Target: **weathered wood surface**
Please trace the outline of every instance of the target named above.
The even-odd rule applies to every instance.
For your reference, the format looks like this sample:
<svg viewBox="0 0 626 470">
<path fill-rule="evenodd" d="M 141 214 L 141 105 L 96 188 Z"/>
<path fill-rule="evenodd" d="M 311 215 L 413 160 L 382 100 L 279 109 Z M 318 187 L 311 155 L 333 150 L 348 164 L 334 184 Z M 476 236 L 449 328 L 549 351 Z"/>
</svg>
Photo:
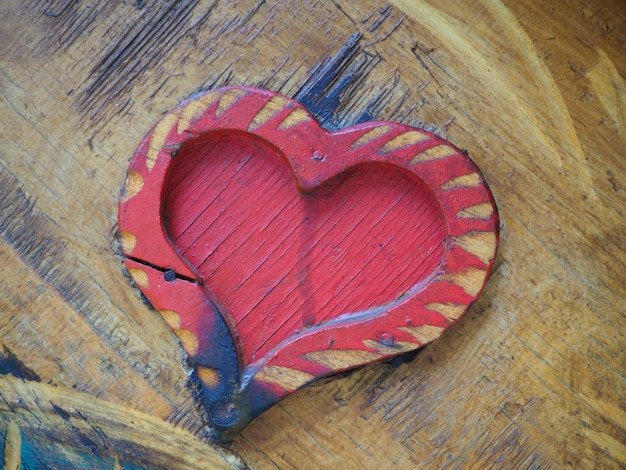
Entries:
<svg viewBox="0 0 626 470">
<path fill-rule="evenodd" d="M 22 468 L 112 468 L 116 469 L 155 468 L 169 469 L 206 468 L 224 469 L 243 468 L 242 461 L 225 450 L 211 447 L 187 431 L 150 415 L 106 401 L 93 398 L 66 388 L 5 376 L 0 383 L 2 402 L 0 406 L 0 423 L 3 429 L 4 469 L 20 468 L 18 462 L 23 464 Z"/>
<path fill-rule="evenodd" d="M 123 276 L 115 235 L 119 192 L 132 150 L 160 115 L 199 88 L 236 84 L 268 87 L 320 110 L 319 120 L 330 129 L 373 118 L 396 120 L 432 129 L 467 151 L 480 166 L 494 192 L 502 220 L 501 242 L 495 270 L 482 297 L 460 323 L 406 364 L 373 364 L 349 376 L 300 391 L 258 418 L 230 446 L 249 466 L 259 468 L 386 468 L 487 466 L 549 468 L 619 468 L 626 465 L 625 335 L 626 317 L 626 4 L 618 0 L 601 2 L 480 1 L 476 2 L 397 0 L 382 6 L 376 2 L 179 1 L 175 2 L 33 1 L 0 3 L 0 284 L 1 371 L 35 383 L 22 384 L 2 377 L 1 435 L 7 437 L 8 463 L 29 438 L 27 414 L 56 412 L 76 420 L 53 396 L 87 411 L 104 402 L 123 416 L 150 416 L 150 425 L 178 428 L 174 436 L 189 435 L 189 460 L 205 452 L 230 465 L 236 462 L 201 442 L 207 434 L 189 388 L 182 351 L 162 319 L 147 308 Z M 82 451 L 104 456 L 102 468 L 124 465 L 124 448 L 113 456 L 110 449 L 88 444 Z M 51 438 L 55 446 L 82 447 L 68 426 Z M 147 425 L 132 419 L 127 439 L 134 440 Z M 22 388 L 42 397 L 31 402 L 12 399 Z M 161 445 L 173 453 L 179 444 L 166 432 Z M 101 415 L 80 413 L 96 424 Z"/>
</svg>

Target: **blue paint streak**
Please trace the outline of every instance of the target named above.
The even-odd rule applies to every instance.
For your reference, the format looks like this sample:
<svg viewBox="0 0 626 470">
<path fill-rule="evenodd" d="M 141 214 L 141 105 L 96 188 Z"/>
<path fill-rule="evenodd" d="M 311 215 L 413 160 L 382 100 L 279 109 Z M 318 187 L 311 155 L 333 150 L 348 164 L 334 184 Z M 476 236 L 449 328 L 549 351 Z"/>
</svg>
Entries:
<svg viewBox="0 0 626 470">
<path fill-rule="evenodd" d="M 21 433 L 21 461 L 20 470 L 45 470 L 49 469 L 72 470 L 113 470 L 115 462 L 114 457 L 103 457 L 90 452 L 59 445 L 51 440 L 46 442 L 38 438 L 32 438 Z M 120 466 L 125 470 L 144 470 L 148 467 L 142 467 L 132 463 L 120 461 Z M 6 430 L 0 434 L 0 442 L 4 443 L 6 436 Z"/>
</svg>

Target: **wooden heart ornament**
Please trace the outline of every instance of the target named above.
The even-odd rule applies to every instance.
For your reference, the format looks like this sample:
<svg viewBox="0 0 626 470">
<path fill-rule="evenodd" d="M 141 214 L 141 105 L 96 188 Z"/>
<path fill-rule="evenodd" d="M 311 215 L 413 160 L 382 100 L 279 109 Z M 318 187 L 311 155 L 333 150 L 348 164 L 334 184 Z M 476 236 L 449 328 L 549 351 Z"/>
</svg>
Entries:
<svg viewBox="0 0 626 470">
<path fill-rule="evenodd" d="M 254 417 L 291 392 L 321 377 L 415 349 L 438 337 L 463 314 L 480 293 L 492 267 L 498 240 L 498 216 L 492 196 L 476 165 L 458 148 L 423 130 L 392 122 L 370 122 L 332 133 L 323 130 L 299 103 L 272 92 L 253 88 L 231 87 L 209 91 L 182 103 L 164 117 L 142 141 L 132 159 L 119 210 L 119 229 L 126 266 L 139 288 L 178 336 L 194 367 L 201 397 L 219 439 L 228 439 Z"/>
</svg>

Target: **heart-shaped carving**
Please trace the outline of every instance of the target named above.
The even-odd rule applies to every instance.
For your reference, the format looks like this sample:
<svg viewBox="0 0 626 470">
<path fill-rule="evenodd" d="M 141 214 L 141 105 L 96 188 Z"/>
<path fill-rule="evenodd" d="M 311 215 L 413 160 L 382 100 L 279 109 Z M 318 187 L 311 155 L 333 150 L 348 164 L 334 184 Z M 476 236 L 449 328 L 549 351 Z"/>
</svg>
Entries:
<svg viewBox="0 0 626 470">
<path fill-rule="evenodd" d="M 175 331 L 194 366 L 201 383 L 201 395 L 221 439 L 228 438 L 248 421 L 287 394 L 320 377 L 420 347 L 439 336 L 462 315 L 479 294 L 492 268 L 498 237 L 498 219 L 493 198 L 476 166 L 457 148 L 430 133 L 397 123 L 372 122 L 330 134 L 319 127 L 309 113 L 295 101 L 269 91 L 240 87 L 212 90 L 185 102 L 166 115 L 144 139 L 132 159 L 120 207 L 119 226 L 127 267 L 141 290 Z"/>
</svg>

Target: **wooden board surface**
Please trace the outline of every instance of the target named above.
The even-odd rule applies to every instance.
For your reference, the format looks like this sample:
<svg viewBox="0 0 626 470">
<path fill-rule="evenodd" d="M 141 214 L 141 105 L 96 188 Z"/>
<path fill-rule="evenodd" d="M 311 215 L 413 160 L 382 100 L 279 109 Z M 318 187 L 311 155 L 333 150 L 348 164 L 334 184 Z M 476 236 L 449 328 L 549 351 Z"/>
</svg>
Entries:
<svg viewBox="0 0 626 470">
<path fill-rule="evenodd" d="M 395 120 L 431 129 L 471 154 L 493 190 L 501 215 L 501 242 L 494 273 L 482 297 L 459 324 L 407 363 L 371 365 L 346 377 L 301 390 L 257 419 L 229 447 L 252 468 L 434 468 L 481 466 L 552 468 L 619 468 L 626 465 L 626 265 L 626 6 L 625 2 L 451 1 L 394 0 L 389 4 L 367 1 L 298 2 L 181 0 L 177 2 L 35 1 L 0 3 L 0 331 L 2 415 L 0 432 L 10 453 L 28 441 L 32 427 L 11 393 L 41 394 L 37 413 L 69 413 L 43 404 L 57 393 L 79 410 L 105 403 L 123 416 L 146 416 L 154 426 L 175 427 L 193 443 L 187 452 L 208 452 L 229 466 L 237 461 L 203 443 L 207 433 L 186 381 L 187 367 L 180 347 L 163 320 L 146 306 L 124 276 L 115 235 L 119 194 L 130 156 L 140 139 L 163 113 L 200 88 L 233 84 L 265 87 L 295 98 L 318 111 L 318 120 L 329 130 L 371 119 Z M 82 444 L 71 437 L 76 427 L 69 426 L 51 442 L 102 457 L 102 468 L 124 465 L 128 452 Z M 165 432 L 163 446 L 178 447 Z M 81 413 L 96 423 L 101 415 Z M 133 421 L 134 430 L 142 429 L 141 419 Z M 8 375 L 31 381 L 21 385 Z"/>
</svg>

